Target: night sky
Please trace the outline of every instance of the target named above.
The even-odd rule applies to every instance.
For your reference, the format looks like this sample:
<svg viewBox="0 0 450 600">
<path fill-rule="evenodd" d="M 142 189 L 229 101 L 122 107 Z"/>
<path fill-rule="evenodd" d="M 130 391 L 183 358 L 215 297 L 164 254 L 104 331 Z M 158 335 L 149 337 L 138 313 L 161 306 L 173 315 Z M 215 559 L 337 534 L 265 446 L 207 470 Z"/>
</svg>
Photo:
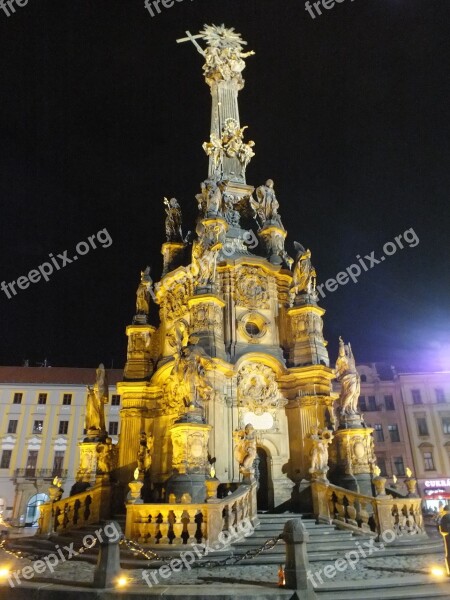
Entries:
<svg viewBox="0 0 450 600">
<path fill-rule="evenodd" d="M 0 117 L 1 279 L 9 283 L 65 249 L 71 257 L 76 244 L 105 227 L 114 241 L 109 248 L 99 248 L 10 298 L 0 291 L 0 365 L 16 365 L 29 358 L 31 366 L 47 358 L 51 365 L 91 367 L 103 361 L 107 367 L 123 367 L 126 348 L 125 328 L 135 312 L 135 293 L 142 268 L 150 264 L 155 281 L 161 272 L 160 244 L 165 241 L 163 196 L 176 196 L 183 208 L 184 229 L 193 228 L 200 182 L 207 177 L 207 159 L 200 144 L 209 138 L 210 94 L 201 74 L 202 58 L 191 44 L 175 44 L 187 29 L 196 34 L 204 23 L 226 24 L 240 32 L 256 55 L 247 59 L 246 86 L 240 94 L 241 124 L 249 126 L 246 138 L 256 140 L 256 154 L 247 171 L 247 182 L 259 186 L 269 177 L 274 180 L 283 221 L 288 230 L 287 249 L 292 256 L 294 239 L 311 249 L 320 284 L 373 251 L 379 258 L 384 244 L 412 227 L 421 242 L 413 248 L 407 246 L 361 275 L 359 283 L 343 285 L 320 301 L 325 310 L 325 333 L 334 365 L 339 334 L 351 342 L 357 361 L 385 361 L 421 369 L 450 368 L 449 270 L 450 110 L 449 44 L 450 34 L 450 4 L 448 0 L 345 0 L 314 20 L 306 13 L 303 0 L 183 0 L 152 18 L 141 0 L 31 0 L 8 18 L 0 10 Z"/>
</svg>

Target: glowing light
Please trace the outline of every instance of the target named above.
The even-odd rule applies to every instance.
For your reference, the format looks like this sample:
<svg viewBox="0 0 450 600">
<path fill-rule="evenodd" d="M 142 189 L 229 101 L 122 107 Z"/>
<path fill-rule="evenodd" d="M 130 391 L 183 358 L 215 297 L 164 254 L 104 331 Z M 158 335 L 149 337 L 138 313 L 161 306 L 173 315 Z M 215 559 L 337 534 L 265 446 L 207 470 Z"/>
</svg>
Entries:
<svg viewBox="0 0 450 600">
<path fill-rule="evenodd" d="M 129 584 L 128 577 L 122 576 L 118 578 L 116 583 L 117 587 L 121 587 L 122 588 Z"/>
<path fill-rule="evenodd" d="M 244 414 L 244 425 L 251 423 L 256 430 L 269 430 L 273 427 L 274 421 L 273 417 L 270 412 L 265 412 L 261 415 L 257 415 L 251 412 L 249 412 Z"/>
<path fill-rule="evenodd" d="M 4 567 L 0 567 L 0 579 L 5 579 L 10 575 L 10 571 L 8 568 Z"/>
<path fill-rule="evenodd" d="M 430 571 L 431 575 L 441 578 L 446 576 L 446 572 L 444 568 L 437 566 L 433 566 Z"/>
</svg>

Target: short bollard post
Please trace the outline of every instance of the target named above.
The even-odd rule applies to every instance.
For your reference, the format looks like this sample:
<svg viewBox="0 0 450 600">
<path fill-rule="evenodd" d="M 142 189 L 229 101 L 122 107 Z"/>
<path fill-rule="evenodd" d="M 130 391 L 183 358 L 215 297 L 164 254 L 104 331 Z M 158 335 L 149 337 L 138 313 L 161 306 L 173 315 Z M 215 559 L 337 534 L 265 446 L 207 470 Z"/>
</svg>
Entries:
<svg viewBox="0 0 450 600">
<path fill-rule="evenodd" d="M 309 562 L 307 554 L 306 544 L 309 540 L 309 535 L 300 519 L 286 521 L 282 535 L 282 538 L 286 545 L 285 584 L 286 588 L 302 592 L 298 596 L 303 600 L 312 600 L 317 598 L 310 580 L 308 579 L 307 574 L 309 567 Z"/>
<path fill-rule="evenodd" d="M 447 512 L 448 506 L 444 507 L 444 514 L 441 518 L 439 524 L 439 531 L 443 537 L 445 546 L 445 556 L 447 575 L 450 576 L 450 517 L 450 513 Z"/>
<path fill-rule="evenodd" d="M 114 587 L 114 581 L 118 576 L 121 570 L 120 563 L 120 541 L 122 537 L 122 532 L 119 524 L 115 521 L 104 521 L 101 528 L 103 531 L 107 525 L 117 531 L 117 539 L 113 540 L 105 535 L 99 543 L 100 544 L 98 557 L 94 575 L 93 586 L 99 588 Z"/>
</svg>

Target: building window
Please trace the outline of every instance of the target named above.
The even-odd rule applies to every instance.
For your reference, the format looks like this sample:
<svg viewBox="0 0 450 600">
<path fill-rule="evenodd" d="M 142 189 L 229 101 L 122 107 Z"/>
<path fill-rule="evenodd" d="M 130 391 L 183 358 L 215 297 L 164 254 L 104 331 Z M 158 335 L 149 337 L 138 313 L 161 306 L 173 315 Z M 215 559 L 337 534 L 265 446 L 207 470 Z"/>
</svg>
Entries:
<svg viewBox="0 0 450 600">
<path fill-rule="evenodd" d="M 446 434 L 450 434 L 450 417 L 442 417 L 442 421 L 443 433 Z"/>
<path fill-rule="evenodd" d="M 47 402 L 47 394 L 45 393 L 40 393 L 38 396 L 38 404 L 43 405 L 45 405 Z"/>
<path fill-rule="evenodd" d="M 420 436 L 428 436 L 429 434 L 428 429 L 427 422 L 426 418 L 416 418 L 417 428 L 419 437 Z"/>
<path fill-rule="evenodd" d="M 413 389 L 411 392 L 412 394 L 413 404 L 417 405 L 422 404 L 422 402 L 421 391 L 417 389 Z"/>
<path fill-rule="evenodd" d="M 384 434 L 382 424 L 376 424 L 374 425 L 375 433 L 375 438 L 377 442 L 384 442 Z"/>
<path fill-rule="evenodd" d="M 375 396 L 368 396 L 368 411 L 377 411 L 376 399 Z"/>
<path fill-rule="evenodd" d="M 393 397 L 392 395 L 386 395 L 385 397 L 384 395 L 385 406 L 386 410 L 393 411 L 395 410 L 395 407 Z"/>
<path fill-rule="evenodd" d="M 10 420 L 8 424 L 7 434 L 8 433 L 15 434 L 17 431 L 18 420 Z"/>
<path fill-rule="evenodd" d="M 13 404 L 21 404 L 23 396 L 23 393 L 14 393 L 13 402 Z"/>
<path fill-rule="evenodd" d="M 113 394 L 111 398 L 111 405 L 114 406 L 119 406 L 120 404 L 120 395 L 114 394 Z"/>
<path fill-rule="evenodd" d="M 37 462 L 38 452 L 37 450 L 29 450 L 27 459 L 26 468 L 26 476 L 35 476 L 36 466 Z"/>
<path fill-rule="evenodd" d="M 423 453 L 424 465 L 425 471 L 434 471 L 435 469 L 432 451 L 428 451 Z"/>
<path fill-rule="evenodd" d="M 117 435 L 118 433 L 118 422 L 116 421 L 111 421 L 109 422 L 108 433 L 111 435 Z"/>
<path fill-rule="evenodd" d="M 380 472 L 381 476 L 385 477 L 387 476 L 386 465 L 386 459 L 383 457 L 378 457 L 377 455 L 377 464 L 380 469 L 381 473 Z"/>
<path fill-rule="evenodd" d="M 72 394 L 67 393 L 69 394 L 63 394 L 63 400 L 62 404 L 65 405 L 71 405 L 72 401 Z"/>
<path fill-rule="evenodd" d="M 63 467 L 64 457 L 64 451 L 55 451 L 54 458 L 52 474 L 53 477 L 60 476 L 61 476 Z"/>
<path fill-rule="evenodd" d="M 7 469 L 9 468 L 12 454 L 12 450 L 4 450 L 3 449 L 1 458 L 0 467 L 2 469 Z"/>
<path fill-rule="evenodd" d="M 435 389 L 436 399 L 437 403 L 445 403 L 446 401 L 444 391 L 442 388 L 437 388 Z"/>
<path fill-rule="evenodd" d="M 368 382 L 367 381 L 367 377 L 364 373 L 360 378 L 362 383 Z"/>
<path fill-rule="evenodd" d="M 68 429 L 69 423 L 68 421 L 60 421 L 59 424 L 59 428 L 58 433 L 64 435 L 68 433 Z"/>
<path fill-rule="evenodd" d="M 398 457 L 394 457 L 394 465 L 395 471 L 397 476 L 401 476 L 401 477 L 405 476 L 405 470 L 403 458 L 402 456 Z"/>
<path fill-rule="evenodd" d="M 41 420 L 36 420 L 35 422 L 34 420 L 33 431 L 32 429 L 33 434 L 41 434 L 43 429 L 43 421 Z"/>
<path fill-rule="evenodd" d="M 359 406 L 361 411 L 366 412 L 367 410 L 366 401 L 365 396 L 360 396 L 359 399 Z"/>
<path fill-rule="evenodd" d="M 398 428 L 398 424 L 390 424 L 392 425 L 388 425 L 388 428 L 390 436 L 390 441 L 393 442 L 399 442 L 400 440 Z"/>
</svg>

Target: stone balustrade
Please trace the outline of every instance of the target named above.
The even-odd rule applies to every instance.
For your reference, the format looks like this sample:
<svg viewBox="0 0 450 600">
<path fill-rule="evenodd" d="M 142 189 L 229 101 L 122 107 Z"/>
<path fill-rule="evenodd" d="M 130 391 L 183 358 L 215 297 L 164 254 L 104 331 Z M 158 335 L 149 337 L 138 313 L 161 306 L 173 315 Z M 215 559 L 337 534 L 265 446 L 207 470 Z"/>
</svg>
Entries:
<svg viewBox="0 0 450 600">
<path fill-rule="evenodd" d="M 387 530 L 394 532 L 397 538 L 416 535 L 426 535 L 424 528 L 420 497 L 393 498 L 389 495 L 373 497 L 357 493 L 334 485 L 328 482 L 314 481 L 311 484 L 313 498 L 314 512 L 318 519 L 328 522 L 333 522 L 343 527 L 366 533 L 374 532 L 378 538 Z"/>
<path fill-rule="evenodd" d="M 256 482 L 249 485 L 240 486 L 234 493 L 222 499 L 210 499 L 204 503 L 127 504 L 125 536 L 142 544 L 175 545 L 182 545 L 206 542 L 210 544 L 216 540 L 222 531 L 235 532 L 244 520 L 250 520 L 254 526 L 257 520 L 256 493 Z"/>
<path fill-rule="evenodd" d="M 87 525 L 98 523 L 100 520 L 108 518 L 110 514 L 111 486 L 104 482 L 100 482 L 85 491 L 66 498 L 61 499 L 54 502 L 50 501 L 40 506 L 39 533 L 46 534 L 85 527 Z"/>
</svg>

